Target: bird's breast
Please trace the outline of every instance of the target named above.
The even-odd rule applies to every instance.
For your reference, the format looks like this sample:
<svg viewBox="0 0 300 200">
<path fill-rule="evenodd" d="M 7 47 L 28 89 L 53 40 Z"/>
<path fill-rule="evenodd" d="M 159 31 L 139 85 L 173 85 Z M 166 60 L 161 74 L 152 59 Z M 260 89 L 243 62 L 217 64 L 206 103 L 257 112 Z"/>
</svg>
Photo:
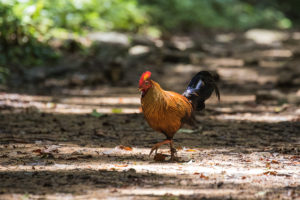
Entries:
<svg viewBox="0 0 300 200">
<path fill-rule="evenodd" d="M 181 128 L 182 124 L 182 119 L 187 115 L 185 114 L 189 111 L 190 107 L 189 103 L 185 102 L 180 99 L 172 99 L 174 98 L 169 99 L 168 98 L 169 102 L 166 101 L 161 99 L 157 100 L 152 99 L 147 99 L 147 94 L 141 101 L 143 113 L 145 118 L 148 123 L 154 130 L 165 133 L 166 134 L 171 137 L 177 132 L 177 130 Z"/>
</svg>

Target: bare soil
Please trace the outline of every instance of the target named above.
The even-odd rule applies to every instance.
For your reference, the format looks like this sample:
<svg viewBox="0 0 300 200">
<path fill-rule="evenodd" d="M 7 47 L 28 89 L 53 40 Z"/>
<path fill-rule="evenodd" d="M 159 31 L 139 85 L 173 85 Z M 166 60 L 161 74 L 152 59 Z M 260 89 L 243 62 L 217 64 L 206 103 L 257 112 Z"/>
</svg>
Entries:
<svg viewBox="0 0 300 200">
<path fill-rule="evenodd" d="M 165 136 L 154 131 L 148 126 L 140 112 L 139 95 L 135 85 L 130 85 L 131 81 L 137 84 L 140 72 L 150 68 L 144 67 L 150 63 L 149 59 L 140 63 L 136 71 L 125 71 L 128 86 L 114 86 L 107 84 L 88 86 L 62 87 L 48 88 L 44 85 L 10 89 L 3 91 L 0 96 L 0 199 L 225 199 L 300 199 L 300 112 L 298 99 L 300 95 L 296 69 L 300 60 L 297 56 L 300 41 L 294 39 L 290 39 L 277 45 L 262 45 L 245 41 L 215 42 L 209 44 L 200 60 L 193 58 L 190 63 L 184 63 L 179 59 L 186 55 L 187 51 L 177 51 L 170 61 L 170 55 L 161 58 L 161 64 L 150 69 L 153 73 L 153 78 L 165 88 L 179 92 L 183 91 L 192 75 L 196 72 L 204 69 L 215 71 L 220 77 L 221 102 L 217 102 L 215 97 L 209 100 L 205 110 L 197 114 L 197 127 L 184 127 L 174 136 L 180 162 L 168 162 L 170 151 L 166 145 L 158 152 L 162 154 L 162 161 L 156 161 L 148 155 L 152 145 L 163 140 Z M 284 74 L 292 73 L 289 84 L 280 78 Z M 189 53 L 199 54 L 198 50 L 192 49 Z M 285 55 L 283 51 L 292 52 Z"/>
</svg>

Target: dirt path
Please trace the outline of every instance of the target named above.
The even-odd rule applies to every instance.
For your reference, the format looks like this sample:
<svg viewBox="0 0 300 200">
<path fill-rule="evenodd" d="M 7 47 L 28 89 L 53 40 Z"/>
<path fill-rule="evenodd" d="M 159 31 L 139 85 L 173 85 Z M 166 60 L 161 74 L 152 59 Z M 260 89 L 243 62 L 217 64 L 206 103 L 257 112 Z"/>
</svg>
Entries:
<svg viewBox="0 0 300 200">
<path fill-rule="evenodd" d="M 44 91 L 42 95 L 29 92 L 5 91 L 0 96 L 1 109 L 0 120 L 0 199 L 202 199 L 300 199 L 300 141 L 299 104 L 292 99 L 299 89 L 297 85 L 293 85 L 286 89 L 277 87 L 278 71 L 286 67 L 277 67 L 284 61 L 296 66 L 299 57 L 278 58 L 276 51 L 293 49 L 290 43 L 277 47 L 260 50 L 261 52 L 246 51 L 253 60 L 241 59 L 245 52 L 234 53 L 236 43 L 221 46 L 216 42 L 200 64 L 163 64 L 161 69 L 153 69 L 155 80 L 159 82 L 166 88 L 181 92 L 194 72 L 207 68 L 216 71 L 222 79 L 219 83 L 222 96 L 220 104 L 214 98 L 209 101 L 206 110 L 197 115 L 197 128 L 185 127 L 176 134 L 175 142 L 181 162 L 173 163 L 166 161 L 157 162 L 148 156 L 150 148 L 157 142 L 165 138 L 150 129 L 144 120 L 139 108 L 139 95 L 135 86 L 121 87 L 103 86 L 80 88 L 64 88 L 48 94 Z M 274 57 L 256 57 L 263 52 L 270 53 Z M 169 150 L 165 147 L 158 152 L 169 156 Z M 231 50 L 229 55 L 222 56 L 214 54 Z M 288 98 L 277 99 L 280 91 Z M 274 98 L 273 89 L 278 90 Z"/>
</svg>

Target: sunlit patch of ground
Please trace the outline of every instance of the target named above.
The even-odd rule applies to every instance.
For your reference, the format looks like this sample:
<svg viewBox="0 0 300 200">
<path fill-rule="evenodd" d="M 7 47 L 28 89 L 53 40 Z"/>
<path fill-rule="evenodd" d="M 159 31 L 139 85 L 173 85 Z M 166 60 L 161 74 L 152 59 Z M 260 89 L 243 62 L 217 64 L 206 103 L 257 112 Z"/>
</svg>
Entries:
<svg viewBox="0 0 300 200">
<path fill-rule="evenodd" d="M 0 177 L 4 178 L 13 173 L 19 174 L 6 179 L 15 182 L 15 188 L 8 188 L 9 182 L 0 182 L 1 192 L 18 190 L 22 188 L 31 190 L 31 186 L 18 185 L 30 177 L 33 185 L 40 183 L 45 191 L 61 184 L 59 179 L 65 179 L 64 174 L 77 173 L 81 171 L 92 171 L 93 175 L 89 175 L 82 180 L 86 185 L 85 198 L 92 198 L 95 193 L 103 192 L 108 197 L 121 197 L 125 195 L 138 195 L 165 196 L 196 195 L 214 198 L 228 196 L 239 198 L 240 194 L 254 195 L 263 197 L 272 191 L 290 186 L 283 195 L 289 198 L 289 191 L 298 186 L 300 179 L 299 165 L 300 163 L 299 156 L 278 153 L 256 152 L 254 148 L 252 153 L 244 153 L 238 152 L 232 148 L 214 149 L 195 148 L 178 150 L 178 156 L 185 161 L 179 163 L 155 162 L 148 157 L 149 149 L 143 148 L 135 148 L 126 150 L 119 147 L 112 148 L 80 147 L 72 145 L 30 145 L 12 144 L 8 146 L 0 145 L 2 159 L 0 169 Z M 114 189 L 113 184 L 109 187 L 105 184 L 105 180 L 118 182 L 123 180 L 122 176 L 133 177 L 122 181 L 124 186 Z M 158 181 L 157 185 L 152 185 L 144 179 L 146 173 L 151 178 L 152 174 L 160 175 L 152 178 Z M 51 179 L 41 179 L 39 173 L 53 173 Z M 83 197 L 75 190 L 72 194 L 60 194 L 66 197 L 70 195 L 74 198 L 79 198 Z M 79 179 L 71 177 L 69 186 L 81 184 Z M 115 179 L 104 178 L 112 172 Z M 169 154 L 168 150 L 162 149 L 162 153 Z M 136 184 L 140 181 L 144 182 L 143 185 Z M 108 187 L 112 192 L 102 189 Z M 40 197 L 40 195 L 32 195 L 31 197 Z M 233 184 L 239 187 L 232 188 Z M 5 198 L 10 195 L 1 195 Z M 32 160 L 26 160 L 32 156 Z M 92 180 L 87 182 L 88 178 Z M 100 178 L 104 180 L 99 182 Z"/>
<path fill-rule="evenodd" d="M 175 142 L 180 162 L 173 163 L 168 161 L 170 153 L 168 147 L 164 147 L 158 152 L 168 156 L 164 162 L 156 162 L 148 154 L 152 145 L 163 139 L 163 136 L 149 129 L 140 114 L 113 114 L 99 118 L 89 115 L 49 113 L 42 113 L 35 110 L 26 110 L 15 113 L 11 110 L 6 112 L 0 123 L 1 128 L 0 163 L 0 179 L 6 181 L 0 181 L 1 198 L 6 199 L 24 198 L 73 199 L 114 198 L 152 199 L 169 198 L 233 198 L 237 199 L 254 198 L 271 198 L 275 197 L 290 198 L 299 196 L 299 188 L 300 176 L 299 137 L 295 131 L 299 128 L 296 123 L 282 122 L 275 124 L 267 119 L 263 122 L 252 122 L 248 119 L 218 119 L 230 112 L 232 116 L 239 116 L 243 109 L 238 105 L 216 109 L 208 107 L 208 113 L 203 116 L 197 116 L 199 122 L 199 129 L 184 128 L 175 135 Z M 263 105 L 260 109 L 267 109 Z"/>
<path fill-rule="evenodd" d="M 84 97 L 79 96 L 65 97 L 38 96 L 27 95 L 11 94 L 2 94 L 0 97 L 0 105 L 4 106 L 8 106 L 16 108 L 25 108 L 32 107 L 36 108 L 42 112 L 59 113 L 71 113 L 78 114 L 91 113 L 94 109 L 101 113 L 139 113 L 140 111 L 139 106 L 141 100 L 137 97 L 130 97 L 126 96 L 122 97 Z"/>
</svg>

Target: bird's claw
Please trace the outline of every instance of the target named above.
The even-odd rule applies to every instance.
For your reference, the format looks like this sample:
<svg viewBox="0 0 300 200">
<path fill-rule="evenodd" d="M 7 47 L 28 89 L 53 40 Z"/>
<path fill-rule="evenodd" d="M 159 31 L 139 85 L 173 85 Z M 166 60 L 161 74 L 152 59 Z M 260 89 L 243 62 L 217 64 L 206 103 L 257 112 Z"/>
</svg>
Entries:
<svg viewBox="0 0 300 200">
<path fill-rule="evenodd" d="M 170 144 L 171 142 L 171 140 L 167 140 L 169 139 L 165 140 L 162 142 L 155 144 L 152 148 L 149 154 L 150 157 L 153 152 L 155 149 L 155 156 L 157 154 L 158 148 L 162 145 L 166 144 Z"/>
<path fill-rule="evenodd" d="M 152 147 L 151 151 L 150 151 L 149 156 L 149 158 L 155 149 L 155 156 L 157 153 L 158 148 L 159 147 L 156 146 Z"/>
</svg>

